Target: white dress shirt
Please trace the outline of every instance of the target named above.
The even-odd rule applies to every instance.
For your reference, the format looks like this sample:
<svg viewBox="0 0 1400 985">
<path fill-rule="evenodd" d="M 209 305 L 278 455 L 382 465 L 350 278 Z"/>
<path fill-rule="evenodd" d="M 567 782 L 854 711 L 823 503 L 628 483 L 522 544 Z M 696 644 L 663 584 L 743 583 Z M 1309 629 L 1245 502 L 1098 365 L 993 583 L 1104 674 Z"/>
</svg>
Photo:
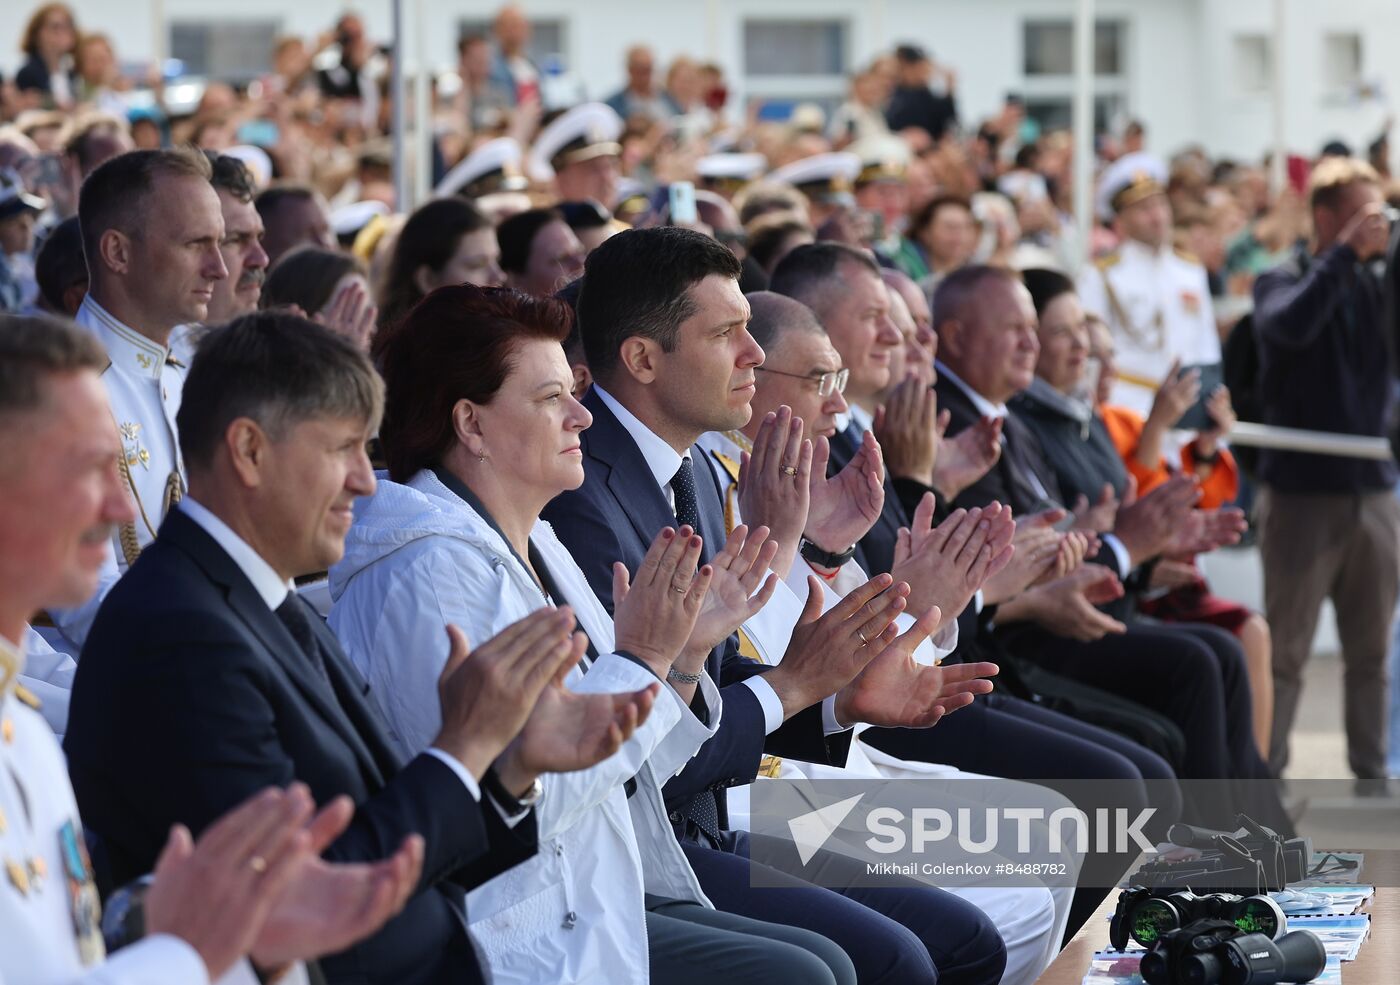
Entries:
<svg viewBox="0 0 1400 985">
<path fill-rule="evenodd" d="M 691 458 L 689 448 L 683 453 L 677 452 L 639 420 L 595 381 L 592 388 L 617 418 L 638 446 L 654 478 L 674 512 L 675 498 L 671 483 L 683 460 Z M 770 734 L 782 726 L 785 716 L 781 699 L 762 675 L 754 675 L 741 682 L 754 693 L 764 713 L 766 734 Z M 827 723 L 837 725 L 833 714 Z"/>
</svg>

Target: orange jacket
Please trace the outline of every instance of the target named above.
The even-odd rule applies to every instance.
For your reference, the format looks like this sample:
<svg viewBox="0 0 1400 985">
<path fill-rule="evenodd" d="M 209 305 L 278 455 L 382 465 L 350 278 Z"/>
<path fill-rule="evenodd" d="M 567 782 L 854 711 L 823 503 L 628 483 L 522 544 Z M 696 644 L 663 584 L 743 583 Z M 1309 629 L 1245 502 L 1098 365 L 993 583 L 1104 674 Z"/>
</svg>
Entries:
<svg viewBox="0 0 1400 985">
<path fill-rule="evenodd" d="M 1145 422 L 1142 417 L 1128 408 L 1112 406 L 1100 406 L 1099 411 L 1114 445 L 1137 484 L 1139 496 L 1145 494 L 1168 480 L 1172 474 L 1165 458 L 1154 468 L 1143 466 L 1135 457 Z M 1213 509 L 1233 500 L 1238 493 L 1239 477 L 1237 464 L 1228 450 L 1222 447 L 1213 468 L 1201 482 L 1202 498 L 1198 507 L 1205 509 Z M 1181 468 L 1185 474 L 1194 476 L 1196 466 L 1193 443 L 1189 442 L 1181 450 Z"/>
</svg>

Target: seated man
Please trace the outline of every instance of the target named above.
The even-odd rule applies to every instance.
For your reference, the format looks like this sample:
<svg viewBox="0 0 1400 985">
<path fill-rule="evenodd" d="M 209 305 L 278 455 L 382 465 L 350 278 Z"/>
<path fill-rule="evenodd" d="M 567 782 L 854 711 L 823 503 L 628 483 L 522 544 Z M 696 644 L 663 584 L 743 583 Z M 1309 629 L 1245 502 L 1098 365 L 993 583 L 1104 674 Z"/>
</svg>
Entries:
<svg viewBox="0 0 1400 985">
<path fill-rule="evenodd" d="M 24 620 L 38 608 L 81 601 L 94 590 L 110 525 L 129 521 L 135 510 L 117 470 L 118 434 L 98 375 L 105 361 L 100 345 L 81 329 L 48 319 L 0 317 L 0 441 L 15 467 L 0 476 L 6 507 L 0 518 L 0 709 L 0 819 L 0 855 L 6 859 L 8 884 L 0 897 L 0 980 L 50 985 L 74 983 L 202 985 L 212 978 L 253 985 L 253 968 L 238 959 L 249 952 L 263 969 L 285 971 L 288 985 L 306 980 L 289 962 L 341 948 L 375 930 L 400 909 L 421 876 L 422 839 L 410 834 L 391 859 L 372 865 L 325 865 L 315 853 L 350 820 L 349 803 L 337 798 L 310 824 L 316 838 L 297 839 L 312 813 L 305 787 L 263 792 L 212 825 L 195 846 L 180 826 L 169 832 L 144 902 L 144 939 L 105 958 L 97 890 L 83 848 L 83 830 L 60 750 L 36 708 L 38 700 L 17 681 L 25 668 Z"/>
<path fill-rule="evenodd" d="M 1186 737 L 1186 757 L 1179 774 L 1185 778 L 1266 782 L 1237 783 L 1234 792 L 1219 790 L 1210 809 L 1216 823 L 1229 821 L 1239 809 L 1279 831 L 1292 830 L 1252 739 L 1250 701 L 1242 652 L 1229 635 L 1212 629 L 1134 624 L 1085 643 L 1076 627 L 1093 612 L 1027 593 L 999 609 L 1000 634 L 1011 651 L 1055 671 L 1119 694 L 1171 718 Z M 973 266 L 951 273 L 935 294 L 934 315 L 940 353 L 936 388 L 942 407 L 951 413 L 950 434 L 960 431 L 985 416 L 1003 417 L 1003 450 L 997 465 L 959 497 L 956 504 L 970 506 L 994 500 L 1010 503 L 1022 514 L 1064 504 L 1056 474 L 1046 464 L 1034 434 L 1014 416 L 1007 417 L 1006 402 L 1031 384 L 1039 348 L 1033 299 L 1015 274 L 997 268 Z M 1105 519 L 1086 512 L 1106 545 L 1096 558 L 1126 582 L 1135 568 L 1162 553 L 1202 549 L 1191 542 L 1193 525 L 1185 522 L 1197 496 L 1193 482 L 1181 477 L 1135 502 L 1122 504 Z"/>
<path fill-rule="evenodd" d="M 148 549 L 104 601 L 78 667 L 66 744 L 75 791 L 90 825 L 103 839 L 118 882 L 149 869 L 172 822 L 198 829 L 261 787 L 304 781 L 319 804 L 347 794 L 359 808 L 353 824 L 325 850 L 332 861 L 376 858 L 414 832 L 426 840 L 425 877 L 401 915 L 364 943 L 322 961 L 330 981 L 458 983 L 483 979 L 462 918 L 463 892 L 533 854 L 538 773 L 591 766 L 630 734 L 638 704 L 589 695 L 593 713 L 535 702 L 542 688 L 585 651 L 568 609 L 532 615 L 469 654 L 458 629 L 440 684 L 443 724 L 431 748 L 404 764 L 393 752 L 389 734 L 333 636 L 289 586 L 295 575 L 326 569 L 340 557 L 355 498 L 375 490 L 364 445 L 379 420 L 383 385 L 363 354 L 327 329 L 292 315 L 265 312 L 237 320 L 207 337 L 191 369 L 178 423 L 191 488 Z M 513 741 L 532 713 L 561 719 L 535 724 L 569 740 L 569 759 Z M 616 723 L 621 740 L 600 741 Z"/>
<path fill-rule="evenodd" d="M 585 483 L 551 501 L 544 513 L 606 607 L 612 600 L 612 562 L 636 566 L 659 529 L 682 522 L 702 531 L 705 560 L 723 542 L 723 508 L 710 472 L 695 467 L 701 451 L 691 448 L 703 432 L 739 427 L 749 420 L 755 368 L 764 356 L 747 332 L 748 306 L 738 288 L 740 264 L 728 249 L 702 234 L 670 226 L 619 233 L 590 253 L 578 306 L 581 335 L 595 384 L 583 402 L 594 422 L 581 436 Z M 1000 980 L 1007 955 L 991 922 L 972 905 L 933 888 L 856 888 L 834 893 L 788 877 L 786 889 L 751 888 L 747 833 L 724 830 L 724 788 L 753 781 L 763 752 L 834 764 L 844 762 L 850 736 L 840 722 L 875 721 L 902 725 L 911 684 L 922 687 L 921 675 L 856 675 L 865 664 L 883 656 L 895 666 L 907 655 L 892 636 L 860 638 L 864 659 L 849 663 L 840 646 L 818 640 L 820 622 L 800 624 L 780 665 L 767 669 L 742 658 L 732 637 L 714 651 L 705 667 L 722 688 L 724 713 L 716 734 L 665 790 L 670 817 L 707 896 L 721 909 L 795 924 L 829 937 L 849 953 L 863 982 L 994 982 Z M 967 702 L 976 687 L 954 673 L 914 710 L 919 723 Z M 806 870 L 844 886 L 856 881 L 840 859 L 821 853 Z M 901 606 L 906 585 L 880 596 Z M 870 583 L 878 589 L 893 584 L 887 574 Z M 991 672 L 986 666 L 970 665 L 973 678 Z M 853 625 L 844 638 L 862 633 Z"/>
</svg>

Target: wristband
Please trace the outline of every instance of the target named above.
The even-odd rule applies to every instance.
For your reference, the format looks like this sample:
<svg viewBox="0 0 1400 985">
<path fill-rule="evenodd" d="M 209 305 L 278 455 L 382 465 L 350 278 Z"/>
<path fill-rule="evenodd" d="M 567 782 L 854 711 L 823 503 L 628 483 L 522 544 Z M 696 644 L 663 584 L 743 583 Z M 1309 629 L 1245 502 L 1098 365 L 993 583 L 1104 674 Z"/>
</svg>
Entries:
<svg viewBox="0 0 1400 985">
<path fill-rule="evenodd" d="M 826 551 L 809 539 L 802 537 L 800 544 L 800 555 L 808 562 L 822 567 L 839 569 L 854 556 L 856 549 L 855 545 L 840 553 L 832 553 Z"/>
<path fill-rule="evenodd" d="M 690 685 L 696 685 L 703 679 L 703 672 L 695 674 L 688 674 L 672 668 L 668 672 L 667 677 L 668 681 L 675 683 Z"/>
</svg>

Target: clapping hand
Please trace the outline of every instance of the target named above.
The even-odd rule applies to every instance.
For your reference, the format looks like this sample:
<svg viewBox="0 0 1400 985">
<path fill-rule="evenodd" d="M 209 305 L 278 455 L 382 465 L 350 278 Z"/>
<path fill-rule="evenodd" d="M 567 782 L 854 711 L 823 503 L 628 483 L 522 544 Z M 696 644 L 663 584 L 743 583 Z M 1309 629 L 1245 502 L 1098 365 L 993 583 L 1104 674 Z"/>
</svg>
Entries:
<svg viewBox="0 0 1400 985">
<path fill-rule="evenodd" d="M 992 681 L 985 679 L 998 673 L 997 664 L 977 663 L 931 666 L 918 663 L 913 656 L 917 646 L 937 630 L 943 616 L 935 607 L 916 620 L 911 628 L 885 645 L 853 681 L 837 694 L 834 711 L 840 724 L 867 723 L 880 726 L 919 728 L 931 727 L 944 715 L 972 703 L 976 694 L 986 694 L 993 690 Z"/>
<path fill-rule="evenodd" d="M 819 437 L 815 444 L 811 466 L 808 516 L 805 531 L 806 538 L 830 553 L 840 553 L 860 541 L 879 518 L 884 502 L 884 469 L 881 446 L 868 430 L 863 436 L 861 447 L 843 469 L 834 476 L 827 477 L 829 446 L 826 437 Z"/>
<path fill-rule="evenodd" d="M 709 566 L 713 571 L 713 578 L 685 650 L 690 665 L 679 668 L 686 673 L 697 673 L 710 651 L 760 611 L 771 598 L 777 586 L 778 578 L 768 570 L 779 546 L 768 537 L 767 527 L 757 527 L 752 530 L 742 524 L 734 528 L 720 553 L 713 558 Z"/>
<path fill-rule="evenodd" d="M 737 483 L 739 512 L 749 524 L 767 526 L 779 548 L 772 568 L 783 576 L 789 571 L 795 558 L 801 535 L 806 528 L 809 513 L 813 451 L 812 442 L 803 440 L 803 421 L 785 405 L 766 415 L 753 444 L 752 452 L 741 455 L 741 466 Z"/>
<path fill-rule="evenodd" d="M 1018 526 L 1012 544 L 1014 550 L 1008 563 L 1001 571 L 986 579 L 982 588 L 986 604 L 996 604 L 1016 596 L 1038 580 L 1055 571 L 1063 552 L 1064 536 L 1050 527 Z"/>
<path fill-rule="evenodd" d="M 693 633 L 713 578 L 713 564 L 696 569 L 704 542 L 689 526 L 682 526 L 678 532 L 668 526 L 658 533 L 638 568 L 635 580 L 630 580 L 625 565 L 617 561 L 613 567 L 614 626 L 617 647 L 641 660 L 663 681 Z"/>
<path fill-rule="evenodd" d="M 1084 642 L 1092 642 L 1108 634 L 1126 633 L 1126 626 L 1094 607 L 1122 597 L 1123 588 L 1116 575 L 1107 567 L 1090 563 L 1061 578 L 1031 590 L 1026 596 L 1034 602 L 1033 612 L 1036 622 L 1057 635 Z"/>
<path fill-rule="evenodd" d="M 1232 507 L 1212 510 L 1192 510 L 1181 524 L 1176 527 L 1162 549 L 1162 553 L 1174 556 L 1190 556 L 1211 551 L 1223 546 L 1237 544 L 1249 526 L 1242 510 Z"/>
<path fill-rule="evenodd" d="M 1113 527 L 1113 532 L 1128 552 L 1134 566 L 1161 553 L 1168 548 L 1179 528 L 1188 521 L 1192 509 L 1201 495 L 1193 477 L 1175 476 L 1140 499 L 1134 498 L 1135 485 L 1130 479 L 1128 489 L 1119 507 Z"/>
<path fill-rule="evenodd" d="M 1012 558 L 1015 526 L 1010 510 L 995 502 L 984 508 L 954 511 L 935 529 L 931 525 L 935 505 L 933 494 L 926 494 L 915 511 L 911 528 L 902 529 L 897 540 L 892 574 L 911 585 L 910 603 L 918 612 L 938 607 L 949 619 L 956 619 L 987 578 L 1002 570 Z"/>
<path fill-rule="evenodd" d="M 273 970 L 297 960 L 307 960 L 343 950 L 377 931 L 402 909 L 419 884 L 425 844 L 421 835 L 408 835 L 394 855 L 375 863 L 334 863 L 320 857 L 349 824 L 355 808 L 347 796 L 331 800 L 308 825 L 309 851 L 297 858 L 299 863 L 282 893 L 277 897 L 250 953 L 257 967 Z"/>
<path fill-rule="evenodd" d="M 781 699 L 786 718 L 845 687 L 897 633 L 894 618 L 905 608 L 909 585 L 893 583 L 891 575 L 881 574 L 854 590 L 828 611 L 822 612 L 825 590 L 817 576 L 808 576 L 808 596 L 781 663 L 764 677 Z"/>
<path fill-rule="evenodd" d="M 1074 529 L 1092 532 L 1112 532 L 1118 513 L 1120 502 L 1111 484 L 1105 483 L 1097 501 L 1091 505 L 1086 495 L 1080 494 L 1077 498 L 1073 511 L 1075 516 Z"/>
<path fill-rule="evenodd" d="M 939 413 L 936 395 L 925 375 L 916 372 L 909 375 L 895 387 L 884 404 L 876 408 L 873 424 L 874 434 L 884 452 L 892 475 L 917 481 L 928 487 L 933 487 L 935 465 L 939 452 L 939 444 L 950 418 L 947 412 Z"/>
<path fill-rule="evenodd" d="M 940 415 L 938 433 L 940 440 L 932 485 L 948 501 L 956 499 L 959 494 L 982 478 L 997 464 L 1001 454 L 1001 438 L 1003 419 L 998 417 L 984 417 L 949 440 L 943 437 L 948 424 L 944 416 Z"/>
</svg>

